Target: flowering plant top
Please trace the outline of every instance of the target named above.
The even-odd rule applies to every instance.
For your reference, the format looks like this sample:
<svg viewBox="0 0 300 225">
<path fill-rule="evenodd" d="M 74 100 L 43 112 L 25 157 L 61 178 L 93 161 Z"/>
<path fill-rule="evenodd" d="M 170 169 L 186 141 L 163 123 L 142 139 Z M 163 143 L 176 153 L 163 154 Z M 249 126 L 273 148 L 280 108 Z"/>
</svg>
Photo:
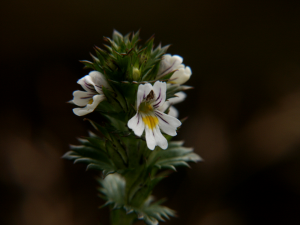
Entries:
<svg viewBox="0 0 300 225">
<path fill-rule="evenodd" d="M 174 216 L 174 211 L 164 206 L 159 202 L 153 203 L 152 188 L 168 173 L 168 169 L 176 170 L 175 166 L 188 166 L 187 162 L 196 162 L 202 160 L 192 149 L 183 147 L 183 142 L 170 141 L 172 137 L 176 135 L 178 130 L 182 123 L 178 118 L 179 113 L 173 105 L 182 101 L 187 97 L 183 91 L 192 88 L 183 84 L 190 78 L 192 73 L 190 68 L 184 65 L 182 57 L 176 55 L 172 56 L 166 53 L 169 46 L 154 48 L 152 36 L 144 45 L 140 45 L 139 32 L 124 36 L 115 30 L 112 39 L 104 38 L 108 45 L 104 44 L 105 50 L 95 46 L 96 55 L 91 55 L 93 61 L 80 61 L 92 72 L 77 81 L 85 91 L 74 91 L 72 103 L 77 106 L 72 111 L 78 116 L 87 116 L 91 113 L 95 114 L 94 121 L 87 119 L 93 126 L 98 134 L 91 132 L 89 137 L 79 139 L 81 146 L 71 146 L 71 150 L 64 155 L 65 158 L 87 164 L 87 169 L 94 169 L 102 172 L 105 179 L 99 178 L 99 182 L 102 187 L 98 190 L 112 210 L 112 224 L 132 224 L 138 219 L 142 219 L 148 224 L 154 225 L 163 220 L 163 217 Z M 136 212 L 129 216 L 124 216 L 131 212 Z"/>
</svg>

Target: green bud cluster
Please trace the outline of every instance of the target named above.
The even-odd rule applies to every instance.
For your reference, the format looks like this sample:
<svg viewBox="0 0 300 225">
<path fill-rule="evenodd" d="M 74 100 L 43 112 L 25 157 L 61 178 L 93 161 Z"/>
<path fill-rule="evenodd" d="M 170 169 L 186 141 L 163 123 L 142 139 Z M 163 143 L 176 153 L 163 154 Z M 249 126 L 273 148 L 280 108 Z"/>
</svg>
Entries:
<svg viewBox="0 0 300 225">
<path fill-rule="evenodd" d="M 96 55 L 91 55 L 93 59 L 93 62 L 87 61 L 80 61 L 84 63 L 86 68 L 90 68 L 98 71 L 104 74 L 108 79 L 116 81 L 148 81 L 155 80 L 161 58 L 166 52 L 169 46 L 161 47 L 160 45 L 153 50 L 154 37 L 153 36 L 143 45 L 139 45 L 140 40 L 139 37 L 139 32 L 137 32 L 131 36 L 131 33 L 125 36 L 116 31 L 114 31 L 112 40 L 106 37 L 104 39 L 109 45 L 104 44 L 105 50 L 98 47 L 94 48 Z"/>
</svg>

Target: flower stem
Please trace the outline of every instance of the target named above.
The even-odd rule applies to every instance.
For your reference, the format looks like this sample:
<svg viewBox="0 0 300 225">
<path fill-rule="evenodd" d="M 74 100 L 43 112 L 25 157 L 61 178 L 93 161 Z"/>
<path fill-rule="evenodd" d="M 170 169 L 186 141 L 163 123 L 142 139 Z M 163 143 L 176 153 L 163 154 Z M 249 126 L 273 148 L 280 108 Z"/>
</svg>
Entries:
<svg viewBox="0 0 300 225">
<path fill-rule="evenodd" d="M 124 209 L 114 209 L 116 210 L 111 210 L 111 225 L 132 225 L 136 219 L 136 215 L 134 213 L 128 214 L 127 215 Z"/>
</svg>

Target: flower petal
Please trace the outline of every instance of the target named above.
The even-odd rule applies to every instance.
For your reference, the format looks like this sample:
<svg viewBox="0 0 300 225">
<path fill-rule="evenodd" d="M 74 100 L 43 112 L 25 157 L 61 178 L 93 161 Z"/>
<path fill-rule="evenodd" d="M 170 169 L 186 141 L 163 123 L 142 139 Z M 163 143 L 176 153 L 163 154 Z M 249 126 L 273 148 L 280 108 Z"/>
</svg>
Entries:
<svg viewBox="0 0 300 225">
<path fill-rule="evenodd" d="M 154 135 L 154 130 L 152 130 L 147 126 L 145 126 L 145 135 L 147 146 L 150 150 L 154 150 L 155 146 L 156 146 L 156 141 Z"/>
<path fill-rule="evenodd" d="M 167 134 L 171 136 L 175 136 L 177 135 L 176 131 L 178 126 L 179 127 L 181 124 L 181 122 L 176 118 L 166 114 L 158 111 L 157 109 L 155 112 L 155 113 L 157 117 L 159 120 L 159 126 L 162 131 Z"/>
<path fill-rule="evenodd" d="M 161 104 L 159 108 L 156 109 L 159 110 L 161 112 L 165 112 L 170 105 L 171 104 L 167 101 L 165 101 L 165 102 L 162 106 Z"/>
<path fill-rule="evenodd" d="M 147 95 L 149 94 L 152 89 L 153 89 L 151 84 L 148 83 L 143 85 L 141 84 L 139 85 L 137 95 L 137 108 L 138 110 L 139 106 L 143 99 L 146 99 Z"/>
<path fill-rule="evenodd" d="M 150 150 L 154 150 L 154 149 L 156 145 L 163 149 L 165 149 L 168 147 L 168 143 L 167 139 L 163 136 L 158 126 L 157 126 L 153 129 L 148 128 L 150 127 L 145 126 L 145 131 L 146 135 L 145 135 L 147 146 Z"/>
<path fill-rule="evenodd" d="M 94 84 L 89 75 L 87 75 L 83 77 L 76 82 L 81 85 L 83 89 L 87 91 L 88 92 L 92 92 L 96 94 L 97 93 L 94 87 Z"/>
<path fill-rule="evenodd" d="M 173 106 L 170 106 L 170 105 L 170 104 L 167 100 L 163 105 L 158 108 L 159 111 L 161 112 L 165 112 L 169 106 L 171 107 L 169 109 L 168 115 L 172 116 L 176 118 L 178 118 L 179 114 L 178 110 Z"/>
<path fill-rule="evenodd" d="M 177 69 L 183 61 L 183 58 L 177 55 L 172 56 L 169 54 L 165 54 L 162 59 L 160 63 L 159 71 L 158 72 L 158 76 L 162 76 L 167 74 Z"/>
<path fill-rule="evenodd" d="M 156 108 L 158 108 L 165 103 L 166 97 L 166 83 L 164 82 L 156 81 L 154 85 L 153 84 L 153 88 L 155 95 L 156 98 L 154 104 L 153 102 L 153 107 Z"/>
<path fill-rule="evenodd" d="M 97 71 L 93 71 L 89 73 L 90 78 L 93 83 L 95 89 L 99 94 L 103 94 L 102 87 L 103 86 L 107 88 L 111 88 L 110 87 L 107 81 L 106 80 L 105 76 L 101 73 Z"/>
<path fill-rule="evenodd" d="M 187 96 L 186 93 L 185 93 L 181 91 L 182 92 L 179 92 L 175 93 L 176 97 L 169 98 L 168 101 L 169 103 L 173 105 L 176 104 L 177 104 L 185 100 L 186 96 Z"/>
<path fill-rule="evenodd" d="M 168 115 L 172 116 L 173 117 L 178 118 L 179 114 L 178 110 L 173 106 L 172 105 L 169 109 L 169 111 Z"/>
<path fill-rule="evenodd" d="M 177 84 L 182 84 L 189 80 L 192 73 L 191 69 L 187 65 L 187 67 L 184 68 L 184 67 L 179 68 L 172 76 L 170 79 L 171 80 L 170 83 Z"/>
<path fill-rule="evenodd" d="M 169 105 L 173 105 L 181 102 L 185 99 L 187 95 L 183 92 L 178 92 L 174 95 L 176 95 L 176 97 L 170 98 L 167 101 L 166 100 L 164 104 L 159 106 L 160 107 L 156 109 L 160 111 L 161 112 L 165 112 L 169 106 L 170 106 L 169 110 L 168 115 L 172 116 L 176 118 L 178 118 L 179 113 L 177 109 L 174 107 Z"/>
<path fill-rule="evenodd" d="M 74 91 L 73 94 L 74 97 L 72 101 L 73 101 L 73 103 L 79 106 L 86 106 L 91 99 L 92 99 L 95 94 L 90 92 L 81 91 L 77 90 L 79 91 Z"/>
<path fill-rule="evenodd" d="M 129 120 L 127 124 L 129 128 L 133 130 L 135 134 L 135 135 L 140 136 L 142 135 L 145 127 L 145 125 L 140 114 L 138 112 L 136 115 Z"/>
<path fill-rule="evenodd" d="M 156 143 L 160 148 L 165 149 L 168 147 L 168 143 L 167 139 L 163 136 L 158 126 L 155 126 L 157 127 L 153 130 L 154 132 L 154 137 L 156 141 Z"/>
<path fill-rule="evenodd" d="M 107 98 L 103 95 L 94 95 L 93 98 L 93 100 L 92 104 L 87 104 L 86 107 L 82 108 L 74 108 L 73 110 L 74 114 L 76 114 L 78 116 L 83 116 L 89 113 L 93 112 L 100 102 L 101 102 Z"/>
</svg>

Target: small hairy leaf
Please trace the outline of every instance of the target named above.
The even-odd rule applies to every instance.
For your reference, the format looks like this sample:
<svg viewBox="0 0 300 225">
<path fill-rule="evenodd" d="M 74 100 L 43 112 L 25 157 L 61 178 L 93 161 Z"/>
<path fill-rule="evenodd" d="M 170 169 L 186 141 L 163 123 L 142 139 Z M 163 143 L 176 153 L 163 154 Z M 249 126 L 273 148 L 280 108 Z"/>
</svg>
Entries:
<svg viewBox="0 0 300 225">
<path fill-rule="evenodd" d="M 153 165 L 159 168 L 160 169 L 164 168 L 165 169 L 169 169 L 176 170 L 175 167 L 178 166 L 188 166 L 187 162 L 195 162 L 200 161 L 202 160 L 200 156 L 195 153 L 194 153 L 192 148 L 187 148 L 182 146 L 183 142 L 170 142 L 168 148 L 165 150 L 155 149 L 150 156 L 148 160 L 149 165 Z"/>
</svg>

